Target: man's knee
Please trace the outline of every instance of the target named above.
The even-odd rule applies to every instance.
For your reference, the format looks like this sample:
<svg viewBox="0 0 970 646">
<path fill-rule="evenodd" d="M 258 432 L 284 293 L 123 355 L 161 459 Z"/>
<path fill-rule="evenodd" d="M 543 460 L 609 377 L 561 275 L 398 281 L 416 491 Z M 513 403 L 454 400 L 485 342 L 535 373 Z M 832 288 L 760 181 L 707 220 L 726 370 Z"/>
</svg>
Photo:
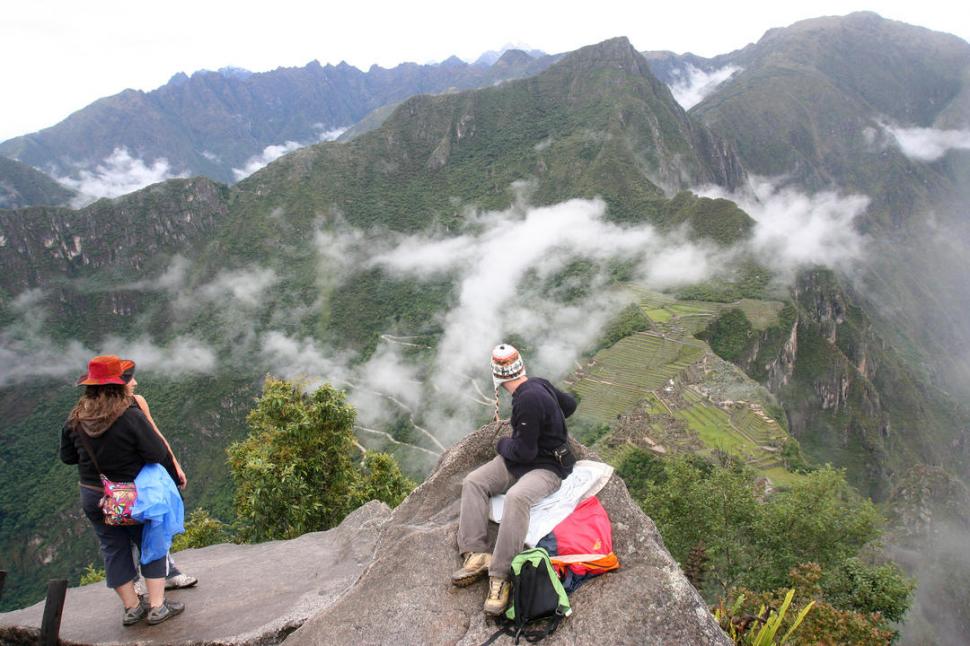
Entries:
<svg viewBox="0 0 970 646">
<path fill-rule="evenodd" d="M 515 510 L 519 511 L 523 510 L 527 510 L 531 507 L 532 503 L 528 496 L 526 496 L 519 492 L 510 491 L 506 495 L 504 506 L 505 509 Z"/>
<path fill-rule="evenodd" d="M 477 490 L 484 490 L 485 486 L 481 478 L 476 476 L 476 472 L 472 471 L 465 476 L 462 481 L 462 490 L 470 489 Z"/>
</svg>

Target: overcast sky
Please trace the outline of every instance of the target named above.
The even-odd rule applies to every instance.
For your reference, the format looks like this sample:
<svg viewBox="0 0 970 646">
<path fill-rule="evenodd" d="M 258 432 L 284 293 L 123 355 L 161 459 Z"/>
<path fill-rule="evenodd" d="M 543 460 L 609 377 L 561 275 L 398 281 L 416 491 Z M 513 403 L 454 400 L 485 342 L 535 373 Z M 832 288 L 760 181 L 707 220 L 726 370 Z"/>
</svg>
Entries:
<svg viewBox="0 0 970 646">
<path fill-rule="evenodd" d="M 802 1 L 664 2 L 599 0 L 592 2 L 504 0 L 476 3 L 422 0 L 386 2 L 332 2 L 179 0 L 156 3 L 110 0 L 31 0 L 4 3 L 0 21 L 0 83 L 4 90 L 0 110 L 0 140 L 50 126 L 93 101 L 128 88 L 149 90 L 165 83 L 175 72 L 235 66 L 261 72 L 281 66 L 301 66 L 314 59 L 335 64 L 343 60 L 364 70 L 374 63 L 388 68 L 403 61 L 427 62 L 441 60 L 453 54 L 468 60 L 509 43 L 522 44 L 551 53 L 566 51 L 625 34 L 639 50 L 664 49 L 710 56 L 736 49 L 756 40 L 768 29 L 819 15 L 840 15 L 858 10 L 873 10 L 885 17 L 955 34 L 970 41 L 970 19 L 962 3 L 949 0 Z"/>
</svg>

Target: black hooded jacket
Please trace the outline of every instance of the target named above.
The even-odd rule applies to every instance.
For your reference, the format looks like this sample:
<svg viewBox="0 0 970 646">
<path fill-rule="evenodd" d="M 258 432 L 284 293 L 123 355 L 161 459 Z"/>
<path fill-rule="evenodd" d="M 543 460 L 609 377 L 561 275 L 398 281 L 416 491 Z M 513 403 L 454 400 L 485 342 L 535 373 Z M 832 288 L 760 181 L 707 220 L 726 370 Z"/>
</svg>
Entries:
<svg viewBox="0 0 970 646">
<path fill-rule="evenodd" d="M 505 460 L 507 468 L 517 478 L 534 469 L 539 468 L 550 470 L 565 478 L 572 471 L 560 465 L 552 454 L 553 450 L 568 441 L 565 419 L 575 411 L 577 405 L 574 398 L 556 388 L 547 380 L 540 378 L 530 378 L 517 387 L 512 396 L 511 436 L 499 440 L 496 450 Z"/>
<path fill-rule="evenodd" d="M 132 482 L 146 463 L 161 463 L 171 472 L 175 468 L 169 469 L 171 457 L 165 445 L 136 404 L 132 405 L 101 434 L 95 437 L 87 437 L 87 443 L 95 453 L 98 464 L 109 479 L 118 482 Z M 59 455 L 62 462 L 69 464 L 77 464 L 81 482 L 88 485 L 101 486 L 99 474 L 82 440 L 67 423 L 62 429 Z"/>
</svg>

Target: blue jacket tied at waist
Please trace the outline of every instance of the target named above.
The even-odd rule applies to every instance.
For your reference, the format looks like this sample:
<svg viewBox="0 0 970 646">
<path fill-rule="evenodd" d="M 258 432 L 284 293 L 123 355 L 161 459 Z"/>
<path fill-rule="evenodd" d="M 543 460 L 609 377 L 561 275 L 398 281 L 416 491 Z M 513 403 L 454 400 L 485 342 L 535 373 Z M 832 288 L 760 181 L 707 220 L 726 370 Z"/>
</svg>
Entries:
<svg viewBox="0 0 970 646">
<path fill-rule="evenodd" d="M 184 506 L 176 485 L 164 467 L 156 463 L 144 464 L 134 481 L 137 489 L 137 499 L 132 511 L 132 517 L 144 524 L 142 538 L 140 562 L 146 564 L 163 557 L 168 553 L 174 534 L 184 533 Z"/>
</svg>

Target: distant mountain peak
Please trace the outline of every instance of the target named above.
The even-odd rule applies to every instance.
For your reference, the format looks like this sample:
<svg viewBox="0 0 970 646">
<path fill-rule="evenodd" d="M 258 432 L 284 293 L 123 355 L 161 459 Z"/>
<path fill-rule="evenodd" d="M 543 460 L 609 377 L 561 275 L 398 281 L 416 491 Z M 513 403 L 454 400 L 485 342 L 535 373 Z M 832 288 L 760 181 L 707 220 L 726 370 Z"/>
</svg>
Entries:
<svg viewBox="0 0 970 646">
<path fill-rule="evenodd" d="M 504 52 L 498 60 L 493 63 L 494 66 L 513 66 L 526 64 L 534 58 L 527 53 L 519 49 L 509 49 Z"/>
<path fill-rule="evenodd" d="M 481 54 L 472 64 L 477 65 L 492 66 L 502 59 L 509 52 L 520 52 L 526 54 L 531 59 L 541 58 L 546 55 L 543 51 L 529 47 L 528 45 L 520 43 L 507 43 L 497 50 L 490 50 Z"/>
<path fill-rule="evenodd" d="M 630 74 L 641 75 L 654 78 L 646 59 L 633 47 L 628 38 L 620 36 L 599 43 L 581 48 L 569 54 L 560 63 L 564 65 L 569 65 L 582 69 L 590 67 L 602 67 L 606 66 L 617 67 Z"/>
<path fill-rule="evenodd" d="M 232 66 L 224 66 L 217 71 L 222 76 L 228 78 L 237 78 L 241 79 L 252 75 L 252 72 L 243 68 Z"/>
<path fill-rule="evenodd" d="M 444 67 L 462 67 L 468 64 L 466 63 L 455 55 L 453 55 L 448 58 L 440 63 L 439 62 L 439 66 Z"/>
</svg>

